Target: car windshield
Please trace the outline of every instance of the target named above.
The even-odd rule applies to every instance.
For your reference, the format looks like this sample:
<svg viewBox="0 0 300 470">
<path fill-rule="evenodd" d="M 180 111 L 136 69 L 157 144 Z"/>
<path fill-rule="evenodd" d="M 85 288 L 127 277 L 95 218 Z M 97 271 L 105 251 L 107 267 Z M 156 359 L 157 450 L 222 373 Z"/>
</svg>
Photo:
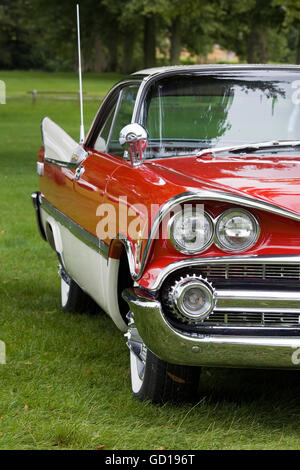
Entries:
<svg viewBox="0 0 300 470">
<path fill-rule="evenodd" d="M 300 140 L 300 75 L 294 72 L 267 70 L 224 73 L 209 75 L 179 75 L 159 80 L 149 90 L 143 109 L 143 124 L 150 136 L 145 158 L 155 158 L 170 157 L 194 154 L 205 148 L 233 146 L 255 143 L 255 142 Z"/>
</svg>

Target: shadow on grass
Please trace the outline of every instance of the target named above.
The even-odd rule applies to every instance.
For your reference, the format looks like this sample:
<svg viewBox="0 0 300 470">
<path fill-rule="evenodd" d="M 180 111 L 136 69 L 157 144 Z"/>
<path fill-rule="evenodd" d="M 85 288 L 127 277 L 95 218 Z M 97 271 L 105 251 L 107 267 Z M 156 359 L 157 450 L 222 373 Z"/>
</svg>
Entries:
<svg viewBox="0 0 300 470">
<path fill-rule="evenodd" d="M 281 405 L 286 409 L 288 403 L 300 407 L 300 402 L 298 398 L 300 394 L 300 370 L 275 370 L 245 369 L 203 368 L 200 384 L 200 398 L 206 396 L 207 400 L 212 404 L 223 402 L 234 403 L 237 405 L 253 403 L 273 403 L 275 407 Z M 61 314 L 64 325 L 70 319 L 71 324 L 81 314 L 62 312 L 60 305 L 59 280 L 56 289 L 52 283 L 25 280 L 20 286 L 19 295 L 14 298 L 14 309 L 21 311 L 26 310 L 27 316 L 33 308 L 41 313 L 53 310 L 58 314 Z M 113 332 L 115 328 L 111 319 L 100 310 L 96 316 L 102 316 L 101 321 L 102 329 Z M 94 315 L 87 312 L 83 316 L 91 319 Z"/>
<path fill-rule="evenodd" d="M 159 406 L 148 403 L 141 404 L 130 397 L 129 357 L 127 362 L 123 337 L 114 326 L 112 320 L 100 311 L 98 316 L 63 313 L 60 307 L 59 279 L 56 288 L 52 278 L 40 280 L 36 276 L 31 280 L 26 278 L 19 283 L 18 296 L 14 296 L 11 311 L 22 312 L 22 320 L 5 318 L 4 324 L 17 323 L 26 334 L 20 340 L 24 350 L 24 360 L 27 348 L 30 362 L 33 353 L 29 340 L 34 330 L 36 346 L 34 365 L 40 361 L 40 353 L 37 347 L 40 342 L 42 353 L 46 351 L 54 362 L 53 366 L 43 359 L 45 367 L 49 367 L 52 373 L 56 374 L 57 361 L 71 365 L 67 378 L 64 374 L 64 382 L 74 381 L 78 382 L 78 370 L 85 369 L 87 376 L 83 375 L 79 385 L 82 393 L 90 397 L 91 389 L 96 396 L 90 398 L 92 407 L 98 409 L 100 393 L 106 401 L 110 395 L 110 401 L 107 405 L 107 412 L 112 412 L 122 399 L 124 406 L 124 413 L 119 409 L 119 419 L 125 418 L 130 410 L 141 423 L 151 419 L 151 425 L 157 429 L 164 420 L 173 416 L 173 426 L 177 432 L 189 434 L 203 428 L 212 438 L 213 434 L 211 427 L 219 433 L 229 436 L 233 429 L 237 436 L 240 430 L 245 434 L 256 429 L 263 435 L 276 434 L 274 438 L 279 439 L 278 435 L 285 429 L 291 435 L 300 431 L 299 417 L 300 411 L 300 371 L 239 369 L 203 368 L 197 404 L 168 404 Z M 6 285 L 11 296 L 15 291 L 15 283 L 10 279 Z M 61 445 L 65 444 L 65 437 L 59 435 L 57 440 Z M 176 433 L 173 439 L 179 439 Z M 73 442 L 73 436 L 68 436 Z"/>
<path fill-rule="evenodd" d="M 229 403 L 244 404 L 252 402 L 282 402 L 286 408 L 287 403 L 299 404 L 300 409 L 299 393 L 300 395 L 300 371 L 294 370 L 283 370 L 241 369 L 204 368 L 203 371 L 200 384 L 200 393 L 206 395 L 212 403 L 223 401 Z"/>
</svg>

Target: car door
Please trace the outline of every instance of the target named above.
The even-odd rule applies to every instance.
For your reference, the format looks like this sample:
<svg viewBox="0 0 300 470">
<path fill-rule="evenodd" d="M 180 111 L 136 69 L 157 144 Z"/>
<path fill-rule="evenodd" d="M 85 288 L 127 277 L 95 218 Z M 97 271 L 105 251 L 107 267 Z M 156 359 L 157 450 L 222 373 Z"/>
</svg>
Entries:
<svg viewBox="0 0 300 470">
<path fill-rule="evenodd" d="M 138 85 L 134 84 L 129 84 L 119 88 L 112 97 L 110 103 L 110 108 L 106 114 L 106 118 L 100 128 L 96 126 L 94 134 L 88 141 L 86 149 L 88 152 L 88 156 L 84 162 L 78 167 L 74 182 L 74 194 L 78 211 L 76 219 L 78 223 L 92 234 L 97 235 L 99 205 L 106 202 L 105 191 L 108 183 L 114 172 L 119 166 L 126 165 L 124 158 L 124 151 L 119 142 L 119 135 L 122 128 L 131 121 L 136 96 L 138 89 Z"/>
<path fill-rule="evenodd" d="M 121 86 L 115 90 L 109 100 L 109 104 L 97 118 L 92 133 L 87 140 L 85 148 L 88 152 L 88 156 L 77 168 L 74 181 L 74 198 L 76 209 L 76 223 L 84 229 L 85 239 L 83 244 L 74 239 L 72 249 L 67 247 L 64 250 L 69 251 L 68 268 L 70 274 L 84 290 L 88 293 L 107 311 L 108 307 L 109 277 L 107 259 L 109 243 L 104 233 L 99 233 L 99 208 L 110 201 L 106 198 L 106 188 L 115 171 L 121 166 L 130 164 L 123 159 L 124 152 L 119 143 L 119 134 L 121 129 L 131 121 L 135 100 L 139 85 L 130 83 Z"/>
</svg>

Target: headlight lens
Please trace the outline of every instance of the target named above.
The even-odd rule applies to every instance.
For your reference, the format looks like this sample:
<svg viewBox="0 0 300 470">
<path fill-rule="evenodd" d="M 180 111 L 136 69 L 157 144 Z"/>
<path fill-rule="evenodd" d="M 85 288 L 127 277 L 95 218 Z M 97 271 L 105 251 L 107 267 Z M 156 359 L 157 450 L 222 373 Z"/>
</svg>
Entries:
<svg viewBox="0 0 300 470">
<path fill-rule="evenodd" d="M 170 304 L 175 315 L 182 320 L 187 321 L 201 321 L 206 318 L 211 313 L 215 306 L 217 301 L 214 290 L 209 282 L 205 279 L 190 275 L 188 275 L 184 278 L 182 277 L 176 283 L 171 290 L 169 296 Z"/>
<path fill-rule="evenodd" d="M 177 305 L 180 310 L 187 318 L 194 319 L 198 319 L 205 318 L 210 313 L 212 309 L 214 304 L 214 300 L 213 295 L 209 288 L 202 283 L 198 282 L 194 282 L 186 286 L 183 290 L 178 300 Z"/>
<path fill-rule="evenodd" d="M 168 225 L 168 232 L 169 238 L 172 243 L 180 252 L 188 254 L 198 253 L 205 250 L 212 242 L 213 234 L 213 223 L 209 215 L 203 211 L 196 208 L 190 208 L 188 209 L 184 209 L 173 216 Z"/>
<path fill-rule="evenodd" d="M 216 243 L 221 249 L 229 251 L 243 251 L 249 248 L 255 244 L 258 238 L 260 230 L 258 222 L 252 214 L 245 210 L 239 209 L 230 209 L 226 211 L 218 218 L 216 226 Z"/>
</svg>

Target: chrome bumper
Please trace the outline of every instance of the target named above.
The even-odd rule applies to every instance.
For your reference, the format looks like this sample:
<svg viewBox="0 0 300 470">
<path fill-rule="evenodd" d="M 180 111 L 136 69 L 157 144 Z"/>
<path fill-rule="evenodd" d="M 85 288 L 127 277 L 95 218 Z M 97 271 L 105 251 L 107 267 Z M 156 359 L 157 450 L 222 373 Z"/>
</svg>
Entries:
<svg viewBox="0 0 300 470">
<path fill-rule="evenodd" d="M 143 341 L 152 352 L 162 359 L 171 363 L 196 366 L 231 367 L 248 368 L 291 368 L 300 369 L 300 337 L 276 336 L 261 336 L 199 335 L 186 333 L 177 330 L 168 323 L 163 314 L 160 302 L 138 288 L 126 289 L 123 293 L 123 297 L 127 302 L 133 317 L 134 324 L 129 327 L 129 338 L 131 328 L 136 337 L 136 328 Z"/>
</svg>

